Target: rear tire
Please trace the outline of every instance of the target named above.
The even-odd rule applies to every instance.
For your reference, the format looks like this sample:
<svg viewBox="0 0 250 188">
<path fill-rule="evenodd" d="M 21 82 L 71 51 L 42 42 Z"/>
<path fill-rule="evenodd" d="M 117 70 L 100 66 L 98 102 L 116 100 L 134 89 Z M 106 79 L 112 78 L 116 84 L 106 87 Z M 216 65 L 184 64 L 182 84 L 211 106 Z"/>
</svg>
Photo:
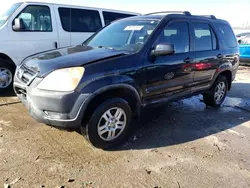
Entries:
<svg viewBox="0 0 250 188">
<path fill-rule="evenodd" d="M 204 94 L 203 95 L 204 102 L 207 106 L 214 107 L 220 107 L 221 105 L 224 101 L 226 97 L 228 90 L 228 81 L 226 77 L 224 76 L 219 76 L 217 80 L 215 82 L 213 86 L 210 91 Z"/>
<path fill-rule="evenodd" d="M 119 145 L 121 143 L 128 137 L 131 129 L 132 111 L 127 101 L 123 99 L 119 98 L 114 98 L 106 101 L 101 104 L 94 112 L 92 116 L 86 126 L 86 132 L 82 127 L 82 134 L 86 136 L 87 140 L 94 146 L 98 148 L 105 149 L 112 148 Z"/>
<path fill-rule="evenodd" d="M 14 90 L 13 89 L 13 83 L 15 71 L 15 66 L 12 65 L 12 62 L 8 61 L 10 60 L 1 59 L 0 57 L 0 93 L 3 93 Z"/>
</svg>

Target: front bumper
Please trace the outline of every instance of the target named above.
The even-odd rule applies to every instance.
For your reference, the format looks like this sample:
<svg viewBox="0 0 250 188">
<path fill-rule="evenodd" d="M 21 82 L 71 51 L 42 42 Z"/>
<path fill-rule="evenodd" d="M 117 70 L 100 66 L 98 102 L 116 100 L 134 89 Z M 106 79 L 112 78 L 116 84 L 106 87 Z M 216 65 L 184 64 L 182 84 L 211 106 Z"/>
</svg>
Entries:
<svg viewBox="0 0 250 188">
<path fill-rule="evenodd" d="M 52 126 L 64 128 L 76 128 L 81 125 L 84 112 L 85 108 L 85 104 L 90 94 L 81 94 L 77 92 L 56 92 L 40 90 L 35 87 L 42 79 L 37 78 L 28 86 L 21 83 L 16 77 L 14 83 L 14 88 L 15 92 L 19 98 L 29 111 L 29 114 L 39 122 Z"/>
</svg>

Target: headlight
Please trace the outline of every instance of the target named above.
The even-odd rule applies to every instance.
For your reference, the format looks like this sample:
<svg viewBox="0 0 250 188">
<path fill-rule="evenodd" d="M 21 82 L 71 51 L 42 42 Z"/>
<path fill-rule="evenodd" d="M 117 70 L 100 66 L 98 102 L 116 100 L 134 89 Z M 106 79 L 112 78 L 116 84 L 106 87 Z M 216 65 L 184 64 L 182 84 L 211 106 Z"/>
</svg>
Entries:
<svg viewBox="0 0 250 188">
<path fill-rule="evenodd" d="M 44 90 L 57 91 L 65 91 L 63 92 L 69 91 L 73 91 L 78 85 L 84 73 L 85 69 L 82 67 L 72 67 L 74 68 L 69 68 L 59 69 L 54 71 L 44 78 L 39 84 L 37 88 L 40 89 Z"/>
</svg>

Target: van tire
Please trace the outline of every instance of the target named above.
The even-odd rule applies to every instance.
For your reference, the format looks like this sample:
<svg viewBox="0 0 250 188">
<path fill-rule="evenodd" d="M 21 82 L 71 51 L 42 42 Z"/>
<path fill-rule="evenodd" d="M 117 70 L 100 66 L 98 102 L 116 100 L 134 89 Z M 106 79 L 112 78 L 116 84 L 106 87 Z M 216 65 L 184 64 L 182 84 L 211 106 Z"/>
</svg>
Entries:
<svg viewBox="0 0 250 188">
<path fill-rule="evenodd" d="M 106 101 L 101 104 L 94 112 L 91 118 L 87 124 L 85 130 L 86 128 L 85 132 L 82 132 L 82 133 L 92 145 L 98 148 L 105 149 L 113 148 L 117 146 L 121 143 L 128 137 L 131 130 L 132 111 L 127 101 L 121 98 L 114 98 Z M 118 137 L 112 140 L 103 140 L 107 138 L 112 129 L 112 128 L 108 129 L 108 125 L 107 128 L 105 128 L 106 131 L 102 136 L 98 128 L 102 127 L 103 125 L 101 125 L 102 121 L 104 121 L 104 125 L 107 125 L 109 121 L 107 121 L 102 117 L 106 114 L 105 113 L 112 109 L 116 109 L 121 111 L 120 114 L 122 114 L 120 118 L 117 122 L 119 121 L 123 122 L 122 129 L 114 128 L 117 136 Z M 114 122 L 119 118 L 115 118 L 115 115 L 117 111 L 111 112 L 113 111 L 110 111 L 114 118 Z M 119 125 L 117 124 L 113 123 L 116 125 L 113 125 L 115 127 Z M 113 126 L 111 125 L 110 125 L 111 128 Z"/>
<path fill-rule="evenodd" d="M 7 79 L 10 79 L 10 83 L 6 85 L 4 85 L 2 86 L 0 82 L 0 93 L 4 93 L 9 91 L 13 91 L 13 83 L 15 71 L 15 67 L 11 61 L 10 60 L 2 59 L 0 57 L 0 77 L 1 75 L 1 70 L 3 73 L 3 71 L 9 76 L 11 76 Z"/>
<path fill-rule="evenodd" d="M 216 108 L 221 106 L 221 105 L 224 101 L 227 95 L 228 89 L 228 79 L 224 76 L 220 75 L 213 85 L 210 91 L 206 92 L 207 93 L 203 94 L 203 98 L 204 102 L 207 106 L 214 107 Z M 223 96 L 222 94 L 221 97 L 217 97 L 215 96 L 219 93 L 218 91 L 220 86 L 223 86 L 224 89 L 221 92 L 223 92 Z M 216 98 L 220 99 L 218 100 L 216 100 Z"/>
</svg>

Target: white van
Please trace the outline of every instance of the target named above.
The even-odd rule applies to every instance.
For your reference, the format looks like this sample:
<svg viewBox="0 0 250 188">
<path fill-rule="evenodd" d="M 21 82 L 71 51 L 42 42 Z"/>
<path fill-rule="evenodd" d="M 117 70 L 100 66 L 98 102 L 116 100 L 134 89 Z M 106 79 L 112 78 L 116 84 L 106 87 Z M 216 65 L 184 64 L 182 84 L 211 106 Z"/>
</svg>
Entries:
<svg viewBox="0 0 250 188">
<path fill-rule="evenodd" d="M 14 4 L 6 11 L 2 14 L 0 12 L 0 93 L 9 89 L 12 88 L 13 75 L 16 67 L 27 57 L 33 54 L 49 50 L 80 44 L 94 33 L 104 26 L 117 19 L 138 15 L 137 13 L 126 12 L 120 11 L 86 7 L 36 2 L 22 2 Z"/>
</svg>

